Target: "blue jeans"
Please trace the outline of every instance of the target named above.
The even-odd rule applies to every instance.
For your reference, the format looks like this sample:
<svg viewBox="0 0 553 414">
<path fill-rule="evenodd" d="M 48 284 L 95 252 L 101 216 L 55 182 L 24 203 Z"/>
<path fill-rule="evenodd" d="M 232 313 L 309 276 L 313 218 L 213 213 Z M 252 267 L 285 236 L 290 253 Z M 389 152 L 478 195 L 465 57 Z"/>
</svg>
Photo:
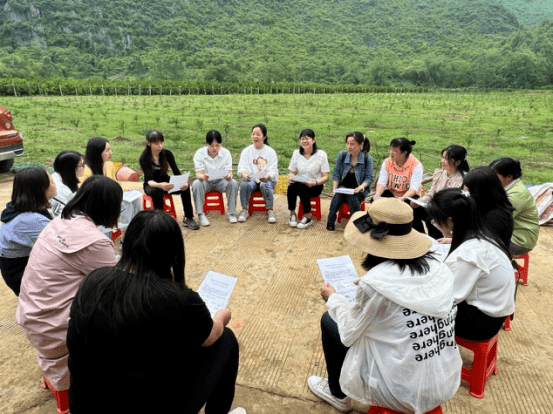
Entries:
<svg viewBox="0 0 553 414">
<path fill-rule="evenodd" d="M 240 198 L 241 204 L 243 209 L 247 209 L 249 203 L 250 197 L 253 192 L 259 191 L 261 192 L 266 204 L 266 208 L 269 210 L 273 209 L 274 197 L 274 192 L 275 182 L 270 180 L 264 183 L 262 182 L 258 183 L 254 181 L 247 182 L 242 180 L 240 190 Z"/>
<path fill-rule="evenodd" d="M 341 388 L 339 382 L 342 367 L 349 348 L 344 345 L 343 344 L 340 339 L 339 332 L 336 322 L 331 318 L 328 312 L 325 312 L 321 319 L 321 335 L 323 350 L 327 367 L 329 388 L 333 396 L 341 399 L 346 397 Z"/>
<path fill-rule="evenodd" d="M 343 204 L 347 203 L 349 207 L 351 215 L 361 209 L 361 203 L 364 199 L 363 193 L 348 195 L 339 193 L 335 193 L 331 201 L 327 222 L 331 223 L 335 223 L 337 218 L 337 213 L 340 208 Z"/>
</svg>

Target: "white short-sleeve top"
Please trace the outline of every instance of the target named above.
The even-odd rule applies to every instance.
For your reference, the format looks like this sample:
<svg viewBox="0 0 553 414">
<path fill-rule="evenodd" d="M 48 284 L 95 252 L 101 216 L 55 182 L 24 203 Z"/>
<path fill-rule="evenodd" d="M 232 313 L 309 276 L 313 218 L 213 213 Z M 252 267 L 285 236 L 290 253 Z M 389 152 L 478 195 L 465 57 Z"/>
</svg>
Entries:
<svg viewBox="0 0 553 414">
<path fill-rule="evenodd" d="M 330 169 L 326 152 L 319 149 L 307 160 L 296 148 L 293 153 L 288 169 L 295 172 L 295 175 L 305 177 L 311 180 L 316 180 L 320 179 L 323 173 L 329 173 Z"/>
</svg>

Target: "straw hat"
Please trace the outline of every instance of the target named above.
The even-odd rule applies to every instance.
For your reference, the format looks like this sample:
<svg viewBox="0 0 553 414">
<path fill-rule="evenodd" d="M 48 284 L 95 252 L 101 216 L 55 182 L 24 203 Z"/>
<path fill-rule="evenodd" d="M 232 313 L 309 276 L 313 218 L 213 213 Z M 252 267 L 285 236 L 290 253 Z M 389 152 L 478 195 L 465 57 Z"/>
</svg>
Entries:
<svg viewBox="0 0 553 414">
<path fill-rule="evenodd" d="M 413 210 L 407 203 L 394 198 L 382 198 L 370 204 L 367 212 L 363 211 L 354 213 L 346 226 L 344 234 L 345 239 L 362 251 L 375 256 L 391 259 L 410 259 L 420 257 L 427 253 L 432 244 L 430 239 L 412 228 Z"/>
</svg>

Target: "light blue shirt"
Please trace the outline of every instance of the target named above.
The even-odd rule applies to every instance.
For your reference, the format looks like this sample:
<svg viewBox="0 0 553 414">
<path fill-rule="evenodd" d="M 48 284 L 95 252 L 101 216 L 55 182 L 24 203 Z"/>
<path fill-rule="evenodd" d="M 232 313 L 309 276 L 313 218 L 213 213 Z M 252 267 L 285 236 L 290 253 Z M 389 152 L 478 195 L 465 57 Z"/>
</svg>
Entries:
<svg viewBox="0 0 553 414">
<path fill-rule="evenodd" d="M 6 223 L 2 223 L 0 230 L 0 256 L 7 258 L 28 257 L 40 233 L 51 221 L 42 214 L 34 212 L 26 212 L 18 215 L 13 219 Z"/>
</svg>

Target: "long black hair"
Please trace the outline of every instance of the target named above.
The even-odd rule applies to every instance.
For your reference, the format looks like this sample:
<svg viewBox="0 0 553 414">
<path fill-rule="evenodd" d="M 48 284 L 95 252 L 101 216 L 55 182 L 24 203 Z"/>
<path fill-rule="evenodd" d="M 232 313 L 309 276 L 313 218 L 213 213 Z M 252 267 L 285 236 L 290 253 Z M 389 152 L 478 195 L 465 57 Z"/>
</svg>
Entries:
<svg viewBox="0 0 553 414">
<path fill-rule="evenodd" d="M 482 216 L 486 214 L 491 210 L 498 209 L 510 214 L 515 210 L 508 198 L 505 190 L 496 174 L 490 167 L 485 166 L 481 166 L 473 169 L 463 176 L 463 183 L 468 189 L 472 198 L 474 199 Z"/>
<path fill-rule="evenodd" d="M 102 158 L 102 154 L 106 147 L 108 140 L 102 137 L 94 137 L 90 138 L 87 144 L 85 155 L 85 164 L 88 165 L 94 175 L 103 175 L 104 173 L 103 167 L 104 163 Z"/>
<path fill-rule="evenodd" d="M 51 184 L 48 174 L 44 168 L 34 167 L 30 167 L 19 170 L 14 177 L 11 200 L 13 208 L 21 212 L 35 212 L 43 210 L 49 207 L 49 202 L 46 196 L 46 192 Z"/>
<path fill-rule="evenodd" d="M 182 233 L 176 221 L 161 210 L 145 210 L 138 213 L 131 221 L 126 232 L 121 259 L 115 267 L 98 269 L 86 278 L 72 306 L 72 311 L 78 308 L 77 317 L 83 319 L 84 324 L 94 311 L 102 312 L 110 321 L 110 329 L 117 335 L 129 326 L 139 326 L 151 320 L 152 298 L 162 297 L 168 304 L 177 303 L 182 299 L 182 294 L 185 284 L 185 253 Z M 102 273 L 104 277 L 96 279 L 94 273 Z"/>
<path fill-rule="evenodd" d="M 403 272 L 407 267 L 412 274 L 418 274 L 423 275 L 429 272 L 430 268 L 428 261 L 431 260 L 437 260 L 429 253 L 427 253 L 422 256 L 417 258 L 407 259 L 393 259 L 385 258 L 368 254 L 365 258 L 362 263 L 362 267 L 367 271 L 376 266 L 384 262 L 390 261 L 397 265 L 400 269 L 400 272 Z"/>
<path fill-rule="evenodd" d="M 152 173 L 154 169 L 151 148 L 149 144 L 159 142 L 164 142 L 164 136 L 160 131 L 156 130 L 151 130 L 146 133 L 146 144 L 142 154 L 141 153 L 140 159 L 144 159 L 148 162 L 145 164 L 151 165 Z M 162 175 L 166 175 L 169 168 L 169 164 L 166 157 L 165 148 L 159 153 L 159 159 L 160 171 Z"/>
<path fill-rule="evenodd" d="M 59 153 L 55 159 L 53 165 L 54 170 L 61 176 L 62 181 L 72 192 L 76 192 L 78 189 L 79 180 L 76 174 L 76 170 L 79 164 L 82 160 L 82 155 L 75 151 L 66 150 Z"/>
<path fill-rule="evenodd" d="M 469 196 L 467 192 L 459 188 L 448 188 L 437 192 L 429 202 L 426 208 L 429 217 L 439 224 L 444 225 L 451 219 L 454 227 L 449 255 L 464 242 L 473 238 L 486 240 L 499 248 L 510 258 L 507 248 L 499 236 L 487 229 L 482 222 L 477 204 L 473 198 Z"/>
<path fill-rule="evenodd" d="M 77 191 L 75 195 L 65 206 L 61 214 L 61 218 L 69 220 L 75 215 L 84 215 L 90 218 L 97 226 L 101 225 L 109 228 L 116 227 L 120 213 L 123 192 L 121 186 L 115 181 L 102 175 L 93 175 L 86 180 Z"/>
</svg>

